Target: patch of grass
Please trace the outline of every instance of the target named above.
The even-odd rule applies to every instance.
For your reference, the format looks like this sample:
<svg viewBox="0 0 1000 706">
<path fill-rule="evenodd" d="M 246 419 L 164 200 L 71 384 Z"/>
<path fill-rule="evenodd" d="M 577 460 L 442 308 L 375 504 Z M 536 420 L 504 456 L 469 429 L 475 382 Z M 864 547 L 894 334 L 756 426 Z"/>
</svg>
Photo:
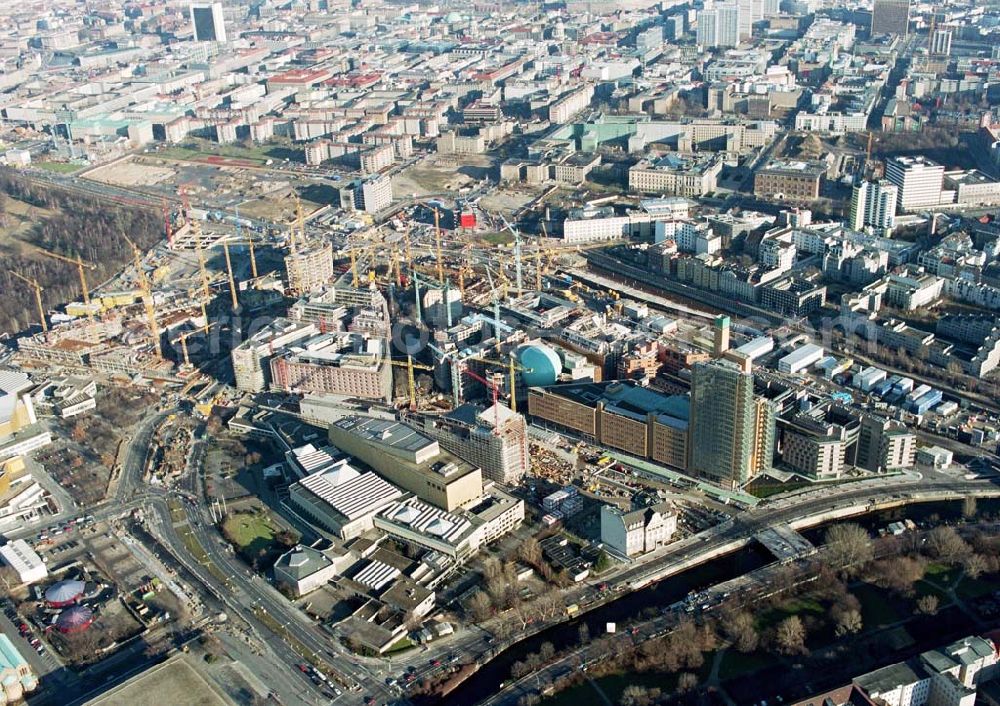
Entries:
<svg viewBox="0 0 1000 706">
<path fill-rule="evenodd" d="M 511 233 L 504 231 L 505 232 L 487 233 L 481 236 L 484 241 L 493 245 L 507 245 L 514 242 L 515 238 Z"/>
<path fill-rule="evenodd" d="M 281 161 L 285 159 L 302 162 L 302 154 L 300 150 L 296 150 L 280 145 L 254 145 L 232 144 L 222 145 L 208 141 L 192 141 L 176 146 L 169 147 L 149 155 L 153 157 L 192 161 L 202 161 L 210 157 L 225 157 L 253 162 L 262 166 L 269 160 Z"/>
<path fill-rule="evenodd" d="M 189 556 L 202 565 L 218 580 L 223 583 L 227 582 L 229 577 L 210 559 L 207 553 L 191 529 L 189 525 L 186 524 L 178 528 L 178 533 L 187 551 Z"/>
<path fill-rule="evenodd" d="M 933 562 L 928 564 L 925 572 L 926 576 L 933 580 L 937 584 L 944 587 L 949 588 L 953 587 L 961 575 L 961 569 L 958 567 L 953 567 L 937 562 Z"/>
<path fill-rule="evenodd" d="M 915 584 L 916 599 L 928 595 L 935 595 L 939 600 L 939 607 L 944 607 L 950 603 L 950 599 L 946 592 L 922 579 Z"/>
<path fill-rule="evenodd" d="M 593 681 L 613 704 L 621 703 L 621 698 L 626 688 L 631 685 L 636 685 L 648 688 L 658 688 L 664 693 L 670 693 L 676 689 L 678 674 L 639 673 L 641 674 L 619 674 L 602 677 Z M 604 702 L 596 692 L 593 684 L 589 682 L 584 683 L 566 690 L 546 699 L 543 703 L 552 706 L 578 706 L 582 704 L 599 704 Z"/>
<path fill-rule="evenodd" d="M 901 614 L 897 607 L 897 603 L 890 600 L 884 591 L 871 584 L 864 583 L 856 587 L 852 587 L 851 592 L 861 601 L 863 622 L 865 626 L 873 627 L 881 625 L 886 625 L 896 622 L 906 616 Z"/>
<path fill-rule="evenodd" d="M 761 499 L 765 499 L 776 495 L 801 489 L 813 485 L 805 481 L 789 482 L 785 483 L 774 483 L 770 484 L 758 483 L 753 484 L 745 489 L 753 496 Z"/>
<path fill-rule="evenodd" d="M 997 586 L 996 582 L 983 578 L 962 577 L 955 590 L 958 596 L 965 600 L 976 599 L 991 595 L 997 590 Z"/>
<path fill-rule="evenodd" d="M 775 662 L 775 657 L 765 652 L 760 650 L 749 653 L 744 653 L 737 650 L 729 649 L 723 655 L 722 662 L 719 669 L 719 679 L 725 681 L 742 675 L 751 674 L 771 665 Z"/>
<path fill-rule="evenodd" d="M 385 654 L 396 654 L 410 649 L 415 646 L 413 642 L 409 638 L 404 636 L 390 647 Z"/>
<path fill-rule="evenodd" d="M 814 599 L 807 597 L 803 597 L 790 600 L 775 608 L 759 615 L 757 619 L 758 629 L 765 629 L 773 626 L 785 619 L 794 615 L 802 616 L 808 614 L 819 616 L 824 615 L 826 611 L 820 603 Z"/>
<path fill-rule="evenodd" d="M 350 686 L 347 682 L 334 667 L 316 654 L 283 625 L 260 607 L 253 607 L 254 616 L 270 630 L 280 637 L 298 654 L 307 662 L 344 686 Z"/>
<path fill-rule="evenodd" d="M 32 165 L 44 170 L 62 174 L 68 174 L 76 172 L 84 168 L 78 164 L 55 162 L 39 162 Z"/>
<path fill-rule="evenodd" d="M 252 556 L 257 554 L 261 550 L 268 550 L 274 542 L 275 529 L 267 519 L 260 515 L 245 513 L 235 513 L 226 518 L 223 525 L 223 532 L 228 539 L 237 545 L 241 551 Z"/>
</svg>

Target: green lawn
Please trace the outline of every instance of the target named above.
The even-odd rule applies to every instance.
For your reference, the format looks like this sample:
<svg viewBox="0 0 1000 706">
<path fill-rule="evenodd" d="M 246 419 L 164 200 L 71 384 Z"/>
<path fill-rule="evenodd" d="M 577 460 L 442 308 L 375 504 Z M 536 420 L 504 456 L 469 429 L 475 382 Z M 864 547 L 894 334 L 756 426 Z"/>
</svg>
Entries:
<svg viewBox="0 0 1000 706">
<path fill-rule="evenodd" d="M 935 562 L 927 564 L 925 575 L 939 585 L 948 588 L 953 587 L 955 583 L 961 575 L 961 570 L 962 569 Z"/>
<path fill-rule="evenodd" d="M 751 653 L 743 653 L 733 649 L 729 649 L 724 653 L 719 672 L 719 678 L 723 681 L 747 674 L 753 673 L 774 663 L 775 657 L 762 650 L 758 650 Z"/>
<path fill-rule="evenodd" d="M 81 165 L 68 163 L 54 162 L 39 162 L 32 165 L 41 169 L 62 174 L 67 174 L 79 171 L 83 168 Z"/>
<path fill-rule="evenodd" d="M 227 517 L 224 523 L 224 531 L 229 538 L 239 546 L 240 550 L 253 557 L 262 549 L 267 550 L 274 542 L 275 529 L 265 517 L 253 514 L 237 513 Z"/>
<path fill-rule="evenodd" d="M 928 595 L 935 595 L 939 600 L 939 607 L 944 607 L 950 603 L 950 599 L 946 592 L 922 579 L 915 584 L 916 597 L 919 598 Z"/>
<path fill-rule="evenodd" d="M 907 616 L 901 613 L 896 603 L 890 600 L 885 591 L 871 584 L 863 583 L 858 586 L 851 588 L 851 592 L 861 601 L 863 622 L 866 628 L 890 624 L 902 619 Z"/>
<path fill-rule="evenodd" d="M 793 615 L 803 615 L 810 614 L 822 617 L 826 612 L 822 605 L 816 600 L 806 597 L 789 600 L 777 607 L 761 614 L 757 618 L 757 626 L 759 631 L 773 626 Z"/>
<path fill-rule="evenodd" d="M 497 245 L 506 245 L 514 242 L 514 236 L 508 232 L 504 231 L 503 232 L 489 233 L 483 235 L 481 239 L 490 244 Z"/>
<path fill-rule="evenodd" d="M 976 599 L 993 594 L 998 588 L 997 582 L 983 577 L 974 579 L 969 577 L 963 577 L 957 587 L 956 592 L 959 597 L 965 600 Z"/>
<path fill-rule="evenodd" d="M 814 484 L 804 481 L 794 482 L 790 482 L 784 483 L 767 483 L 751 484 L 746 490 L 752 495 L 757 498 L 764 499 L 784 493 L 789 492 L 813 485 Z"/>
<path fill-rule="evenodd" d="M 296 161 L 302 161 L 301 152 L 281 145 L 249 145 L 233 144 L 221 145 L 208 141 L 195 141 L 176 146 L 169 147 L 150 155 L 173 159 L 198 161 L 213 156 L 221 156 L 250 161 L 263 165 L 269 160 L 279 161 L 285 159 Z"/>
<path fill-rule="evenodd" d="M 612 675 L 595 679 L 596 683 L 613 704 L 619 704 L 627 686 L 636 685 L 648 688 L 658 688 L 664 693 L 670 693 L 676 689 L 678 674 L 639 673 L 633 674 Z M 585 682 L 544 700 L 543 703 L 550 706 L 578 706 L 582 704 L 599 704 L 603 703 L 590 682 Z"/>
<path fill-rule="evenodd" d="M 394 654 L 402 652 L 414 647 L 414 643 L 408 637 L 404 636 L 390 647 L 385 654 Z"/>
</svg>

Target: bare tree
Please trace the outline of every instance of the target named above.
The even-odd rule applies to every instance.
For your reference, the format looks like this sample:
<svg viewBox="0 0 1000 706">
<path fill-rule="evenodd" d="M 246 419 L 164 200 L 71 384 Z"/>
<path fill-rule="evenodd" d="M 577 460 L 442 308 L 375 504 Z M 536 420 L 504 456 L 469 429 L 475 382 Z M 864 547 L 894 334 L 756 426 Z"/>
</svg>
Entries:
<svg viewBox="0 0 1000 706">
<path fill-rule="evenodd" d="M 684 672 L 679 675 L 677 684 L 677 688 L 681 693 L 690 691 L 696 688 L 698 684 L 698 678 L 696 674 L 689 672 Z"/>
<path fill-rule="evenodd" d="M 932 557 L 944 561 L 957 564 L 963 562 L 971 551 L 970 547 L 959 535 L 953 527 L 939 526 L 928 532 L 926 545 Z"/>
<path fill-rule="evenodd" d="M 482 623 L 490 617 L 492 609 L 492 603 L 488 594 L 482 591 L 477 591 L 469 600 L 469 609 L 474 621 Z"/>
<path fill-rule="evenodd" d="M 939 605 L 939 600 L 937 596 L 933 594 L 928 594 L 919 598 L 916 603 L 917 612 L 926 615 L 934 615 L 937 613 Z"/>
<path fill-rule="evenodd" d="M 806 631 L 802 620 L 796 615 L 792 615 L 780 622 L 776 627 L 775 636 L 776 645 L 781 653 L 790 655 L 797 654 L 803 654 L 807 652 L 805 645 Z"/>
<path fill-rule="evenodd" d="M 725 618 L 723 622 L 723 628 L 726 638 L 741 652 L 752 652 L 757 649 L 760 640 L 753 616 L 748 612 L 740 610 Z"/>
<path fill-rule="evenodd" d="M 913 557 L 900 556 L 879 561 L 873 564 L 871 574 L 875 583 L 900 595 L 909 596 L 913 594 L 915 583 L 923 578 L 925 570 L 924 561 Z"/>
<path fill-rule="evenodd" d="M 863 626 L 862 616 L 860 611 L 852 608 L 841 612 L 836 616 L 835 634 L 839 637 L 860 632 Z"/>
<path fill-rule="evenodd" d="M 975 517 L 977 513 L 977 499 L 973 496 L 966 496 L 963 501 L 962 514 L 964 518 L 971 519 Z"/>
<path fill-rule="evenodd" d="M 965 575 L 973 579 L 977 578 L 985 572 L 987 567 L 987 563 L 985 559 L 982 555 L 975 553 L 971 553 L 963 560 L 963 566 Z"/>
<path fill-rule="evenodd" d="M 845 523 L 832 526 L 826 533 L 825 546 L 827 559 L 833 567 L 847 575 L 856 575 L 872 559 L 874 554 L 870 537 L 865 529 L 854 523 Z"/>
<path fill-rule="evenodd" d="M 542 552 L 538 540 L 533 537 L 529 537 L 528 539 L 521 543 L 518 549 L 518 556 L 520 560 L 534 567 L 539 565 L 542 560 Z"/>
</svg>

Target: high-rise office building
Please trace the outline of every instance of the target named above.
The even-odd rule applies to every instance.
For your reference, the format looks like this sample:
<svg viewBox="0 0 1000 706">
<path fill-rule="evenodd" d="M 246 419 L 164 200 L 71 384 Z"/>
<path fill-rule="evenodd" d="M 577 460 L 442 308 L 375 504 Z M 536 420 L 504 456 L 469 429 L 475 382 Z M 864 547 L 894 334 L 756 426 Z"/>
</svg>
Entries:
<svg viewBox="0 0 1000 706">
<path fill-rule="evenodd" d="M 871 34 L 895 34 L 903 36 L 908 35 L 910 0 L 874 0 L 872 17 Z"/>
<path fill-rule="evenodd" d="M 721 4 L 701 11 L 698 15 L 698 24 L 697 41 L 698 45 L 704 48 L 727 47 L 734 47 L 739 44 L 741 37 L 741 17 L 747 13 L 743 13 L 739 4 L 735 2 Z"/>
<path fill-rule="evenodd" d="M 895 213 L 898 195 L 897 186 L 886 180 L 875 182 L 864 181 L 854 187 L 852 195 L 850 215 L 850 225 L 855 230 L 863 230 L 869 228 L 879 231 L 891 230 L 895 224 Z"/>
<path fill-rule="evenodd" d="M 196 41 L 204 41 L 227 42 L 223 13 L 222 2 L 213 3 L 191 3 L 190 8 L 190 14 Z"/>
<path fill-rule="evenodd" d="M 897 207 L 898 211 L 905 211 L 936 206 L 940 205 L 944 171 L 943 166 L 921 156 L 902 156 L 889 159 L 886 164 L 886 179 L 898 188 Z"/>
<path fill-rule="evenodd" d="M 775 439 L 776 412 L 771 401 L 754 395 L 754 377 L 748 366 L 725 359 L 695 365 L 693 372 L 690 412 L 689 471 L 731 488 L 742 486 L 760 472 L 771 466 Z"/>
<path fill-rule="evenodd" d="M 718 42 L 718 15 L 716 9 L 710 9 L 699 12 L 697 18 L 697 45 L 703 48 L 709 48 L 717 46 Z"/>
<path fill-rule="evenodd" d="M 937 29 L 932 34 L 930 40 L 930 54 L 933 56 L 950 56 L 952 39 L 952 33 L 950 29 Z"/>
<path fill-rule="evenodd" d="M 735 0 L 739 15 L 737 19 L 738 27 L 738 36 L 741 41 L 750 39 L 752 35 L 752 25 L 754 21 L 761 19 L 762 9 L 759 0 Z"/>
<path fill-rule="evenodd" d="M 744 28 L 744 18 L 749 19 L 750 13 L 743 8 L 744 1 L 720 4 L 717 9 L 718 17 L 718 47 L 734 47 L 739 45 L 742 38 L 750 36 L 749 25 Z"/>
</svg>

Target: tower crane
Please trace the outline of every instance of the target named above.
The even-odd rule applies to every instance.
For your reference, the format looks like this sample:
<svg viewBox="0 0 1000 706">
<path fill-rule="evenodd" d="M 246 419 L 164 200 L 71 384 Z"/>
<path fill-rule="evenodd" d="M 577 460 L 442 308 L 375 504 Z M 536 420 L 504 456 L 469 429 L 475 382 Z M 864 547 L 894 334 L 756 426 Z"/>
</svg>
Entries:
<svg viewBox="0 0 1000 706">
<path fill-rule="evenodd" d="M 408 274 L 412 274 L 413 270 L 413 260 L 411 236 L 411 231 L 408 225 L 404 233 L 404 239 L 405 257 L 407 264 Z"/>
<path fill-rule="evenodd" d="M 93 312 L 89 310 L 90 300 L 89 291 L 85 274 L 84 269 L 96 269 L 95 265 L 86 262 L 78 255 L 74 258 L 69 257 L 52 252 L 36 246 L 33 246 L 38 252 L 48 257 L 58 260 L 76 267 L 80 281 L 84 303 L 88 308 L 88 317 L 93 318 Z"/>
<path fill-rule="evenodd" d="M 514 235 L 515 241 L 514 251 L 515 263 L 516 290 L 519 297 L 523 295 L 523 275 L 522 246 L 520 234 L 518 230 L 513 227 L 501 213 L 500 217 L 506 229 Z"/>
<path fill-rule="evenodd" d="M 439 282 L 443 283 L 444 279 L 443 262 L 442 258 L 441 241 L 440 218 L 439 210 L 434 207 L 435 235 L 435 243 L 436 259 L 437 277 Z"/>
<path fill-rule="evenodd" d="M 498 397 L 500 385 L 495 380 L 491 381 L 475 372 L 464 365 L 461 365 L 461 372 L 484 384 L 492 393 L 494 416 L 494 434 L 500 436 L 499 410 L 498 405 Z"/>
<path fill-rule="evenodd" d="M 202 242 L 202 233 L 200 223 L 194 219 L 191 223 L 191 227 L 194 232 L 195 240 L 195 246 L 198 258 L 204 301 L 211 301 L 211 296 L 210 279 L 208 275 Z"/>
<path fill-rule="evenodd" d="M 406 361 L 390 360 L 390 363 L 394 366 L 407 368 L 407 381 L 411 412 L 417 410 L 415 377 L 414 370 L 416 369 L 433 371 L 433 367 L 413 362 L 412 355 L 407 355 Z"/>
<path fill-rule="evenodd" d="M 251 264 L 251 273 L 254 280 L 258 279 L 258 273 L 257 264 L 255 256 L 254 241 L 252 234 L 248 231 L 245 238 L 248 245 Z M 237 232 L 238 238 L 242 240 L 243 230 L 239 215 L 239 206 L 237 205 L 235 209 Z"/>
<path fill-rule="evenodd" d="M 172 241 L 172 228 L 170 211 L 168 207 L 165 197 L 162 201 L 162 209 L 164 220 L 166 241 L 169 248 Z"/>
<path fill-rule="evenodd" d="M 9 274 L 21 280 L 34 289 L 34 296 L 40 319 L 40 324 L 43 332 L 48 332 L 48 327 L 44 307 L 42 302 L 41 293 L 43 290 L 36 279 L 27 277 L 13 270 L 8 270 Z"/>
<path fill-rule="evenodd" d="M 531 373 L 534 369 L 525 367 L 516 362 L 516 358 L 513 352 L 510 352 L 508 362 L 499 361 L 477 356 L 469 356 L 470 359 L 490 364 L 502 366 L 508 369 L 510 391 L 509 395 L 511 411 L 517 412 L 516 387 L 516 371 Z"/>
<path fill-rule="evenodd" d="M 228 242 L 227 240 L 223 239 L 223 247 L 225 260 L 227 268 L 228 281 L 231 297 L 233 311 L 236 312 L 239 306 L 236 288 Z"/>
<path fill-rule="evenodd" d="M 205 325 L 192 330 L 186 331 L 182 333 L 178 337 L 181 345 L 182 353 L 185 366 L 191 367 L 189 351 L 187 344 L 187 340 L 189 337 L 198 333 L 208 333 L 213 325 L 206 320 Z"/>
<path fill-rule="evenodd" d="M 163 353 L 160 338 L 160 330 L 156 320 L 155 309 L 151 287 L 142 265 L 142 252 L 126 234 L 120 234 L 132 248 L 139 286 L 143 294 L 143 300 L 150 332 L 154 353 L 158 358 L 163 359 Z"/>
<path fill-rule="evenodd" d="M 420 287 L 422 283 L 426 287 L 444 291 L 443 298 L 443 302 L 445 306 L 448 327 L 450 328 L 452 324 L 450 293 L 450 281 L 446 279 L 443 284 L 431 281 L 424 278 L 417 272 L 413 272 L 411 278 L 414 285 L 415 309 L 417 319 L 421 320 L 423 314 L 420 293 Z"/>
</svg>

